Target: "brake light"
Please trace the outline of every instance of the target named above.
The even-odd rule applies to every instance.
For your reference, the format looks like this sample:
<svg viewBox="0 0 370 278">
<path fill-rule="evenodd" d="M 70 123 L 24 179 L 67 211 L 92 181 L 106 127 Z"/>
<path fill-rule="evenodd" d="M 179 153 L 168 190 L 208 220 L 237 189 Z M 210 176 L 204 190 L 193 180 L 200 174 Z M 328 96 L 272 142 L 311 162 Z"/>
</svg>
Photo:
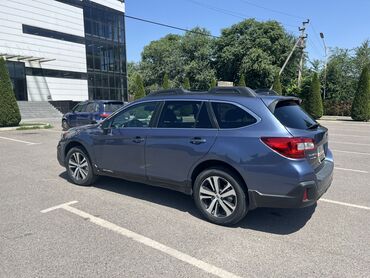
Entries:
<svg viewBox="0 0 370 278">
<path fill-rule="evenodd" d="M 106 113 L 103 113 L 99 115 L 101 116 L 99 117 L 103 118 L 107 118 L 110 114 Z"/>
<path fill-rule="evenodd" d="M 305 157 L 305 151 L 311 150 L 315 150 L 315 145 L 313 139 L 309 138 L 300 138 L 294 137 L 290 138 L 282 137 L 264 137 L 260 139 L 269 147 L 280 154 L 284 156 L 289 158 L 300 159 Z"/>
</svg>

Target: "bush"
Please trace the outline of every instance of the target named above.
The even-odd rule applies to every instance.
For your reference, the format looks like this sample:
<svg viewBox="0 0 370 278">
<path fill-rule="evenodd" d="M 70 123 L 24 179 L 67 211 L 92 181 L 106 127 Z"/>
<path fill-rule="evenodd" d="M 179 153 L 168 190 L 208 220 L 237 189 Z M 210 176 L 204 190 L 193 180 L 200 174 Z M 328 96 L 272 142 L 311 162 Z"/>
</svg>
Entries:
<svg viewBox="0 0 370 278">
<path fill-rule="evenodd" d="M 352 101 L 348 100 L 347 101 L 333 100 L 325 100 L 324 103 L 324 113 L 325 115 L 334 116 L 349 116 L 351 115 L 351 111 Z"/>
<path fill-rule="evenodd" d="M 358 84 L 357 90 L 353 101 L 351 112 L 351 116 L 353 120 L 360 121 L 368 121 L 370 118 L 370 79 L 369 66 L 365 66 L 363 70 L 362 71 Z"/>
<path fill-rule="evenodd" d="M 1 56 L 0 58 L 0 127 L 18 126 L 21 120 L 21 117 L 18 105 L 13 91 L 11 82 L 5 61 Z"/>
<path fill-rule="evenodd" d="M 310 89 L 306 99 L 305 106 L 306 111 L 313 117 L 317 119 L 321 118 L 323 114 L 323 106 L 320 89 L 320 82 L 317 74 L 316 72 L 313 76 L 311 83 Z"/>
</svg>

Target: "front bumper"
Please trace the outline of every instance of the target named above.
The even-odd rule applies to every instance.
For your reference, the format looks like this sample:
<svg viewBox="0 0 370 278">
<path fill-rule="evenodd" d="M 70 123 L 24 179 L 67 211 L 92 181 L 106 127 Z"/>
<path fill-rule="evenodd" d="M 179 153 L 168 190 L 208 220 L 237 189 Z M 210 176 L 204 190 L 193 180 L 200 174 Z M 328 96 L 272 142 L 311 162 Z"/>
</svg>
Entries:
<svg viewBox="0 0 370 278">
<path fill-rule="evenodd" d="M 63 142 L 59 142 L 57 146 L 57 159 L 59 163 L 62 167 L 65 167 L 65 144 Z"/>
<path fill-rule="evenodd" d="M 318 199 L 327 191 L 331 184 L 333 179 L 334 164 L 332 161 L 326 160 L 322 168 L 317 172 L 315 176 L 315 180 L 302 182 L 298 183 L 296 187 L 290 191 L 287 195 L 274 195 L 266 194 L 253 190 L 248 190 L 249 198 L 249 206 L 251 210 L 258 207 L 289 208 L 297 208 L 306 207 L 315 204 Z M 307 200 L 302 200 L 306 189 L 308 198 Z"/>
</svg>

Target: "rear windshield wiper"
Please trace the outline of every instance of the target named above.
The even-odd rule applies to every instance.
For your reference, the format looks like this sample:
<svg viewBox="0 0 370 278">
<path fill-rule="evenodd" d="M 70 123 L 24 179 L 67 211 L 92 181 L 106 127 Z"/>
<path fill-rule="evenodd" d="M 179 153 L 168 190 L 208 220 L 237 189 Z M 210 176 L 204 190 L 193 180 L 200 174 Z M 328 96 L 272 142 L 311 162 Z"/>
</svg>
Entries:
<svg viewBox="0 0 370 278">
<path fill-rule="evenodd" d="M 315 129 L 319 127 L 320 125 L 317 123 L 315 123 L 313 124 L 306 129 Z"/>
</svg>

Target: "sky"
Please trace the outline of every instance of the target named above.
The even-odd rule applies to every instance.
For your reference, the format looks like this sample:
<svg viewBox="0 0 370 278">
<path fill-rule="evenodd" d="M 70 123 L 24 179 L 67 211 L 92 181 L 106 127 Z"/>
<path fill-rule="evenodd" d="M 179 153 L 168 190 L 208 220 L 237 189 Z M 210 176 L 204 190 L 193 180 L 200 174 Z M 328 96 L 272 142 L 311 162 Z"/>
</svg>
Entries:
<svg viewBox="0 0 370 278">
<path fill-rule="evenodd" d="M 365 40 L 370 38 L 370 0 L 308 0 L 304 1 L 292 0 L 126 0 L 126 15 L 142 18 L 188 29 L 198 26 L 206 28 L 215 36 L 220 35 L 221 30 L 241 21 L 245 18 L 254 18 L 261 21 L 270 19 L 280 21 L 289 33 L 299 36 L 298 28 L 305 19 L 310 18 L 310 23 L 307 29 L 308 37 L 306 50 L 311 61 L 317 59 L 324 60 L 325 54 L 323 43 L 319 35 L 320 31 L 324 33 L 327 48 L 336 47 L 353 49 L 358 46 Z M 126 18 L 127 61 L 140 61 L 143 48 L 153 40 L 159 39 L 170 33 L 183 34 L 183 32 Z"/>
</svg>

